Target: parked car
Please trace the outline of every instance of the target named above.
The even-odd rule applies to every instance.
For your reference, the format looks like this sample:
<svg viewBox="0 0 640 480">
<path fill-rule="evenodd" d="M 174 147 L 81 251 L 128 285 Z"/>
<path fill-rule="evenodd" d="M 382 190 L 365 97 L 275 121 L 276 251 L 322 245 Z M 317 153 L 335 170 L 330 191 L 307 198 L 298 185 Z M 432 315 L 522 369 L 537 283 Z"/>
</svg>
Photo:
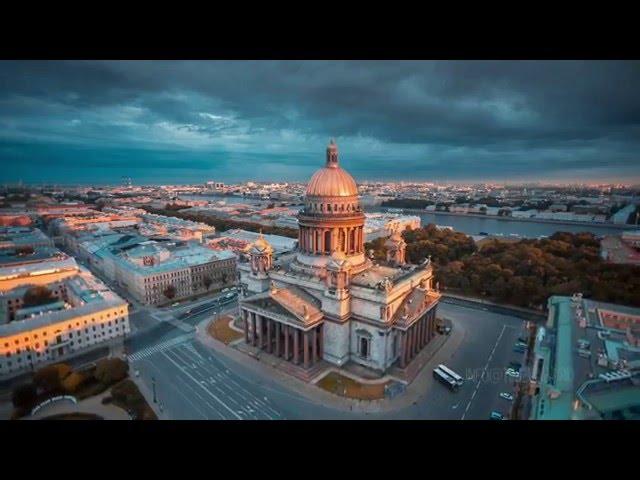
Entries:
<svg viewBox="0 0 640 480">
<path fill-rule="evenodd" d="M 510 401 L 514 400 L 513 399 L 513 395 L 509 393 L 505 392 L 503 392 L 499 394 L 500 398 Z"/>
<path fill-rule="evenodd" d="M 503 416 L 500 412 L 494 411 L 492 411 L 490 415 L 490 419 L 493 420 L 503 420 L 504 417 Z"/>
<path fill-rule="evenodd" d="M 591 352 L 588 350 L 582 349 L 578 349 L 577 352 L 580 357 L 585 358 L 590 358 L 591 356 Z"/>
<path fill-rule="evenodd" d="M 517 371 L 513 369 L 510 368 L 506 370 L 505 374 L 510 377 L 514 378 L 518 378 L 520 377 L 520 373 Z"/>
</svg>

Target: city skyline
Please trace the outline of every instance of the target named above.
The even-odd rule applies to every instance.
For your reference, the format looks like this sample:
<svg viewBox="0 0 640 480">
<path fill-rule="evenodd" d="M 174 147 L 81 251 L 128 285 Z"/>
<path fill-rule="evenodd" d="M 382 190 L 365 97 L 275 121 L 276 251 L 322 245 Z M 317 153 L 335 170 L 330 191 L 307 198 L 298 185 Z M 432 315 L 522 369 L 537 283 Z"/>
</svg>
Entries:
<svg viewBox="0 0 640 480">
<path fill-rule="evenodd" d="M 332 136 L 340 143 L 342 163 L 360 181 L 502 182 L 637 183 L 640 179 L 637 156 L 640 97 L 635 88 L 640 75 L 637 61 L 408 62 L 400 61 L 335 62 L 299 61 L 221 62 L 128 61 L 124 62 L 12 62 L 0 62 L 0 161 L 4 166 L 1 182 L 114 185 L 126 175 L 135 184 L 192 184 L 210 180 L 233 182 L 252 180 L 304 182 L 320 160 L 318 153 Z"/>
</svg>

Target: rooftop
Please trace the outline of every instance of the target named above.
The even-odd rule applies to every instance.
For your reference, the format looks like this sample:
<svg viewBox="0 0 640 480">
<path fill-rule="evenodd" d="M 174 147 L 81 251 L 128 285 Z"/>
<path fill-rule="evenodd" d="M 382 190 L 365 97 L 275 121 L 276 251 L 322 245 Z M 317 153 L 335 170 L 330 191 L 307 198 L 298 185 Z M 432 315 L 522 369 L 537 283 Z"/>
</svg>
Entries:
<svg viewBox="0 0 640 480">
<path fill-rule="evenodd" d="M 533 419 L 557 419 L 606 418 L 620 414 L 617 410 L 640 408 L 640 369 L 632 368 L 630 361 L 626 366 L 621 360 L 628 359 L 634 360 L 640 358 L 640 349 L 629 344 L 624 336 L 604 326 L 601 320 L 602 312 L 616 312 L 620 316 L 634 316 L 640 314 L 640 309 L 572 297 L 552 296 L 549 300 L 549 315 L 546 327 L 540 329 L 535 348 L 536 362 L 542 362 L 542 370 L 538 375 L 540 392 L 534 399 Z M 610 372 L 625 372 L 628 368 L 633 379 L 637 377 L 639 381 L 623 380 L 606 381 L 601 375 Z"/>
<path fill-rule="evenodd" d="M 103 283 L 98 280 L 87 269 L 81 269 L 79 275 L 55 283 L 65 283 L 67 287 L 75 291 L 79 291 L 80 295 L 77 304 L 68 304 L 62 309 L 51 311 L 45 311 L 41 314 L 37 314 L 32 317 L 0 325 L 0 336 L 4 337 L 41 327 L 65 321 L 84 315 L 90 315 L 111 307 L 127 307 L 127 302 L 122 299 L 106 287 Z"/>
</svg>

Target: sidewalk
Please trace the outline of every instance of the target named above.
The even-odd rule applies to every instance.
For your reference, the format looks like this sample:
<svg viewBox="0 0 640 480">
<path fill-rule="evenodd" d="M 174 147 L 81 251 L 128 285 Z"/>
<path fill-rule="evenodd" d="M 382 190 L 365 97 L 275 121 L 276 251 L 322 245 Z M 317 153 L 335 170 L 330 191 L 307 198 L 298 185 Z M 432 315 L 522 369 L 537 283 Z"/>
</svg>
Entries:
<svg viewBox="0 0 640 480">
<path fill-rule="evenodd" d="M 172 420 L 168 415 L 167 411 L 163 407 L 163 411 L 160 411 L 159 404 L 153 402 L 153 393 L 150 388 L 148 388 L 142 378 L 135 375 L 135 369 L 129 372 L 129 378 L 135 383 L 139 390 L 142 395 L 143 395 L 149 406 L 154 412 L 159 420 Z"/>
<path fill-rule="evenodd" d="M 386 375 L 379 379 L 365 379 L 339 368 L 332 367 L 308 383 L 291 376 L 238 350 L 232 346 L 227 346 L 208 335 L 206 329 L 208 320 L 204 320 L 197 325 L 195 339 L 204 346 L 250 369 L 256 374 L 274 381 L 287 389 L 292 390 L 306 399 L 318 405 L 344 411 L 351 411 L 361 413 L 381 413 L 390 412 L 408 407 L 419 399 L 435 381 L 432 377 L 431 372 L 434 366 L 440 363 L 445 363 L 457 350 L 466 336 L 467 332 L 455 322 L 451 333 L 436 351 L 432 352 L 431 357 L 414 379 L 406 388 L 404 393 L 391 399 L 386 398 L 381 400 L 363 401 L 351 399 L 332 394 L 316 386 L 315 383 L 331 371 L 336 371 L 345 376 L 356 377 L 361 383 L 383 383 L 390 380 L 399 381 L 395 376 Z"/>
<path fill-rule="evenodd" d="M 501 304 L 475 297 L 466 296 L 455 293 L 441 291 L 443 299 L 450 299 L 473 303 L 486 306 L 494 307 L 514 312 L 514 315 L 521 314 L 531 315 L 547 319 L 547 313 L 546 312 L 505 304 Z"/>
</svg>

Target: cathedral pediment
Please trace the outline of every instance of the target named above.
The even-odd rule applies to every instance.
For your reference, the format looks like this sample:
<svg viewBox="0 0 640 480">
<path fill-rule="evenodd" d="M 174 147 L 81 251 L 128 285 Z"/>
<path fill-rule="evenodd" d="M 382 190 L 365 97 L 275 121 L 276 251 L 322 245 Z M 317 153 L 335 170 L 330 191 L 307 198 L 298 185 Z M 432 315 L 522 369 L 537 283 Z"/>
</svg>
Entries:
<svg viewBox="0 0 640 480">
<path fill-rule="evenodd" d="M 398 309 L 395 313 L 392 319 L 392 323 L 400 327 L 405 327 L 410 325 L 421 316 L 433 305 L 437 303 L 441 295 L 434 291 L 430 291 L 423 288 L 417 287 L 410 292 L 405 298 Z"/>
</svg>

